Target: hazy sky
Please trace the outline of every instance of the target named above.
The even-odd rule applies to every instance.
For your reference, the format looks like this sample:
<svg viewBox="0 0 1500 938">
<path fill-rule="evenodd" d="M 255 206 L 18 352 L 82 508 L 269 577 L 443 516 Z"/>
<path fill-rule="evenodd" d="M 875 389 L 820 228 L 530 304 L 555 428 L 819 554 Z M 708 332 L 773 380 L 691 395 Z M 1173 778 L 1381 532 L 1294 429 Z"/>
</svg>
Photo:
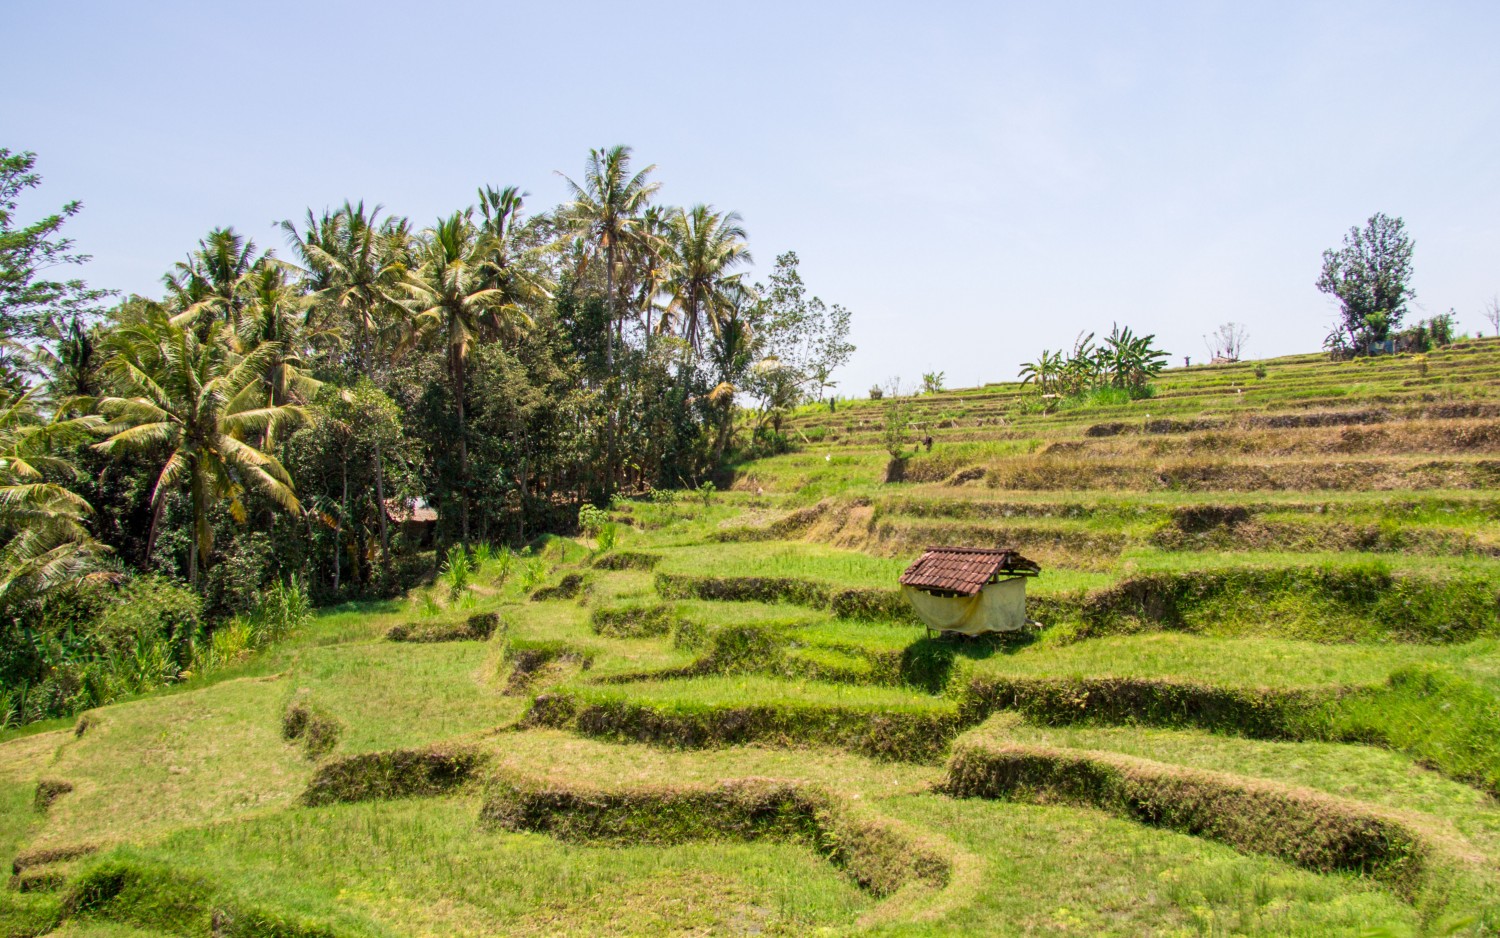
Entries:
<svg viewBox="0 0 1500 938">
<path fill-rule="evenodd" d="M 1251 357 L 1317 350 L 1335 309 L 1314 287 L 1321 251 L 1376 210 L 1404 217 L 1414 237 L 1419 315 L 1457 309 L 1461 328 L 1478 331 L 1484 301 L 1500 290 L 1500 3 L 840 3 L 652 4 L 52 2 L 9 0 L 0 13 L 11 90 L 0 112 L 0 146 L 38 151 L 45 184 L 23 207 L 36 215 L 74 197 L 86 206 L 67 230 L 95 259 L 85 274 L 96 285 L 157 295 L 161 275 L 212 226 L 232 224 L 264 246 L 284 247 L 272 222 L 353 198 L 380 203 L 423 224 L 472 201 L 479 184 L 523 186 L 539 209 L 565 197 L 556 169 L 578 177 L 589 148 L 628 142 L 642 164 L 656 162 L 665 202 L 705 202 L 742 212 L 762 274 L 781 250 L 796 249 L 811 290 L 854 311 L 855 360 L 841 375 L 844 394 L 899 375 L 909 387 L 925 370 L 945 370 L 950 386 L 1013 378 L 1020 362 L 1115 320 L 1157 335 L 1174 357 L 1204 358 L 1202 335 L 1227 319 L 1247 323 Z"/>
</svg>

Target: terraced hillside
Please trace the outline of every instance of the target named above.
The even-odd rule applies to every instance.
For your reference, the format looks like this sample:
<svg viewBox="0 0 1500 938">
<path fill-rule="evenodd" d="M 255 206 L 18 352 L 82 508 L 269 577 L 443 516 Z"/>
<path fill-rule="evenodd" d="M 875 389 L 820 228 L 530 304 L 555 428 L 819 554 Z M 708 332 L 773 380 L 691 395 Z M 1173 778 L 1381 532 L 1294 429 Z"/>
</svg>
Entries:
<svg viewBox="0 0 1500 938">
<path fill-rule="evenodd" d="M 622 502 L 613 513 L 625 531 L 611 552 L 556 538 L 523 560 L 485 564 L 467 596 L 428 589 L 403 602 L 328 611 L 292 642 L 217 675 L 0 741 L 0 854 L 12 860 L 12 889 L 0 894 L 0 933 L 15 935 L 959 934 L 1358 935 L 1488 934 L 1500 931 L 1500 498 L 1500 342 L 1486 340 L 1413 357 L 1342 363 L 1311 357 L 1167 372 L 1154 398 L 1120 406 L 1069 406 L 1008 384 L 915 398 L 912 438 L 933 437 L 933 447 L 892 466 L 881 442 L 883 403 L 809 409 L 788 422 L 800 451 L 742 467 L 733 489 L 713 498 Z M 1001 642 L 932 639 L 899 601 L 894 579 L 923 544 L 1014 545 L 1045 567 L 1030 593 L 1039 632 Z"/>
</svg>

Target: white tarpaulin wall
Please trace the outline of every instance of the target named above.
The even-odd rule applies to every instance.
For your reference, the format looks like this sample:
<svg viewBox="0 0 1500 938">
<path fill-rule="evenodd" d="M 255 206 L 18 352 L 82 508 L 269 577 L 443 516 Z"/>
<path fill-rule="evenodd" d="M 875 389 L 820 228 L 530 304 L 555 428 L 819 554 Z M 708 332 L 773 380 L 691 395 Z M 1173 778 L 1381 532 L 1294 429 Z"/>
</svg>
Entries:
<svg viewBox="0 0 1500 938">
<path fill-rule="evenodd" d="M 1026 623 L 1024 577 L 1012 577 L 983 587 L 980 592 L 972 596 L 942 597 L 908 586 L 902 586 L 903 593 L 924 623 L 934 630 L 976 635 L 991 631 L 1009 631 L 1021 629 Z"/>
</svg>

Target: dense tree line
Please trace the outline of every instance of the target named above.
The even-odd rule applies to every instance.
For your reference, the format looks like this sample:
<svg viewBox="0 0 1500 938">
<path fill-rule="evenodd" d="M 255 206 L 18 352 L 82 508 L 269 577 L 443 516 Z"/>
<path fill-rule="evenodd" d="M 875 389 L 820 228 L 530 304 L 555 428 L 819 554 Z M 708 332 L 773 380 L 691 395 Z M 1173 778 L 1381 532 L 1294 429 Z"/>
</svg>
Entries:
<svg viewBox="0 0 1500 938">
<path fill-rule="evenodd" d="M 624 146 L 591 152 L 565 203 L 529 215 L 519 188 L 480 188 L 476 202 L 424 227 L 359 201 L 281 224 L 287 251 L 265 250 L 232 228 L 212 229 L 164 278 L 161 296 L 123 298 L 48 274 L 85 260 L 59 232 L 77 203 L 27 226 L 17 221 L 19 198 L 39 183 L 33 154 L 0 150 L 0 616 L 0 689 L 46 686 L 51 697 L 33 715 L 66 711 L 98 698 L 81 675 L 144 636 L 188 666 L 217 623 L 252 613 L 269 586 L 298 576 L 297 590 L 323 601 L 398 592 L 433 565 L 433 548 L 525 541 L 575 524 L 580 507 L 623 493 L 702 485 L 738 458 L 782 448 L 781 416 L 833 386 L 831 375 L 850 355 L 848 311 L 806 295 L 794 252 L 778 256 L 765 285 L 746 280 L 752 257 L 740 216 L 702 203 L 681 209 L 661 203 L 653 165 L 637 169 Z M 106 623 L 123 594 L 164 611 L 157 622 Z M 435 532 L 399 523 L 416 505 L 436 510 Z"/>
</svg>

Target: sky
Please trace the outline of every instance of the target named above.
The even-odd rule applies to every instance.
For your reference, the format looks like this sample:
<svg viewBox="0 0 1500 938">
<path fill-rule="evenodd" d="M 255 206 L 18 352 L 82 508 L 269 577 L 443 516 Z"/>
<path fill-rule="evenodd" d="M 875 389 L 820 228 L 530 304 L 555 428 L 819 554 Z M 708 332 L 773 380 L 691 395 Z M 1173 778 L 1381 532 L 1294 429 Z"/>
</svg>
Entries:
<svg viewBox="0 0 1500 938">
<path fill-rule="evenodd" d="M 473 202 L 479 185 L 520 185 L 539 209 L 566 198 L 559 170 L 579 179 L 589 149 L 628 143 L 640 165 L 655 163 L 663 202 L 740 211 L 762 279 L 779 252 L 796 250 L 809 291 L 852 310 L 855 357 L 838 376 L 842 395 L 942 371 L 950 388 L 1013 379 L 1021 363 L 1116 322 L 1155 336 L 1174 359 L 1206 360 L 1203 336 L 1228 320 L 1248 327 L 1247 358 L 1318 350 L 1337 305 L 1314 288 L 1322 253 L 1376 211 L 1403 217 L 1416 243 L 1413 318 L 1456 309 L 1460 330 L 1488 329 L 1481 312 L 1500 284 L 1500 3 L 1213 3 L 580 3 L 86 2 L 7 0 L 0 12 L 11 91 L 0 109 L 0 147 L 37 152 L 44 185 L 21 205 L 24 220 L 78 198 L 85 208 L 65 229 L 93 259 L 83 273 L 92 285 L 157 296 L 162 275 L 212 227 L 228 225 L 285 253 L 276 221 L 360 198 L 424 224 Z"/>
</svg>

